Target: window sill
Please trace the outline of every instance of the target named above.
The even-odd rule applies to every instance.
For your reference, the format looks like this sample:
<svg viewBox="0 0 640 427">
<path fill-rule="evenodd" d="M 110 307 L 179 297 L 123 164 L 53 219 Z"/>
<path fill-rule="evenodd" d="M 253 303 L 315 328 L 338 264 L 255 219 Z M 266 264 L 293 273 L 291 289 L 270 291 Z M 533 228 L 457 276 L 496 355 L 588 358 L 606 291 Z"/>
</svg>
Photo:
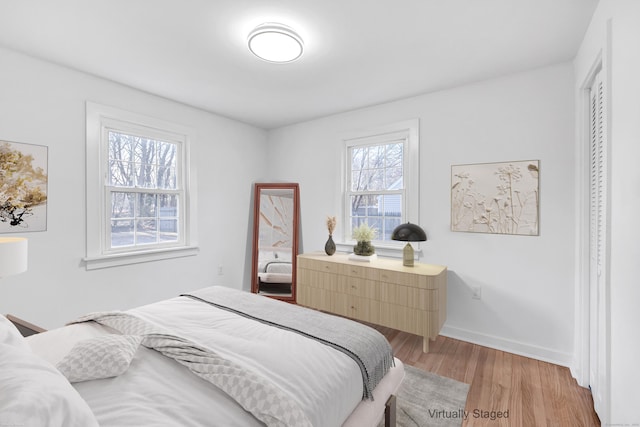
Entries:
<svg viewBox="0 0 640 427">
<path fill-rule="evenodd" d="M 375 251 L 378 256 L 393 258 L 403 258 L 403 251 L 405 244 L 376 244 L 374 242 Z M 336 242 L 336 249 L 341 252 L 352 253 L 355 242 Z M 412 242 L 412 246 L 414 250 L 414 259 L 417 260 L 422 256 L 422 250 L 418 244 L 420 242 Z"/>
<path fill-rule="evenodd" d="M 143 252 L 130 252 L 82 258 L 85 264 L 86 270 L 93 270 L 118 266 L 134 264 L 161 260 L 175 258 L 191 256 L 197 255 L 200 249 L 196 246 L 156 249 Z"/>
</svg>

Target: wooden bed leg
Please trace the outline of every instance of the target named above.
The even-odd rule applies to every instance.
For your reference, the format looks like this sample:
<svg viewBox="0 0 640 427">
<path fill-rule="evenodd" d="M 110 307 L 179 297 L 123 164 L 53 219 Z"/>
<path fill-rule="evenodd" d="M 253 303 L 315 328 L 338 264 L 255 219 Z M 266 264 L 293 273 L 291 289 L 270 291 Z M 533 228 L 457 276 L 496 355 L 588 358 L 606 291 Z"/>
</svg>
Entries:
<svg viewBox="0 0 640 427">
<path fill-rule="evenodd" d="M 396 395 L 391 395 L 387 401 L 385 405 L 385 427 L 396 427 Z"/>
</svg>

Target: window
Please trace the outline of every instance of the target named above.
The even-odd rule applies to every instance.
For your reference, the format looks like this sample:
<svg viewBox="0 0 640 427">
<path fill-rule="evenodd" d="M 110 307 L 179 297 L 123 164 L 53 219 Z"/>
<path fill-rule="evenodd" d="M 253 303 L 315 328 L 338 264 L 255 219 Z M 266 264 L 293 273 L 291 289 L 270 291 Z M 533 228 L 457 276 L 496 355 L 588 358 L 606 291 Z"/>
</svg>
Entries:
<svg viewBox="0 0 640 427">
<path fill-rule="evenodd" d="M 89 269 L 195 254 L 195 216 L 190 207 L 193 203 L 193 179 L 190 175 L 189 154 L 189 136 L 192 132 L 188 128 L 109 107 L 87 103 L 87 256 L 85 260 Z"/>
<path fill-rule="evenodd" d="M 140 248 L 148 245 L 180 242 L 183 238 L 180 209 L 184 198 L 184 193 L 180 178 L 180 168 L 176 158 L 181 150 L 180 143 L 161 141 L 108 129 L 107 133 L 109 160 L 108 183 L 106 190 L 108 201 L 107 206 L 110 210 L 110 227 L 106 227 L 109 235 L 107 250 L 117 250 L 121 248 Z"/>
<path fill-rule="evenodd" d="M 389 240 L 393 229 L 401 223 L 402 217 L 404 193 L 403 172 L 404 140 L 398 140 L 370 145 L 356 145 L 348 147 L 348 157 L 352 166 L 348 169 L 349 179 L 349 208 L 350 224 L 353 229 L 363 222 L 378 230 L 378 236 L 380 240 Z"/>
<path fill-rule="evenodd" d="M 344 217 L 344 241 L 351 240 L 351 230 L 364 222 L 377 229 L 377 248 L 381 245 L 398 246 L 391 238 L 391 234 L 395 227 L 402 223 L 409 221 L 418 223 L 418 164 L 419 160 L 418 119 L 394 124 L 380 128 L 348 135 L 343 138 L 345 148 Z"/>
</svg>

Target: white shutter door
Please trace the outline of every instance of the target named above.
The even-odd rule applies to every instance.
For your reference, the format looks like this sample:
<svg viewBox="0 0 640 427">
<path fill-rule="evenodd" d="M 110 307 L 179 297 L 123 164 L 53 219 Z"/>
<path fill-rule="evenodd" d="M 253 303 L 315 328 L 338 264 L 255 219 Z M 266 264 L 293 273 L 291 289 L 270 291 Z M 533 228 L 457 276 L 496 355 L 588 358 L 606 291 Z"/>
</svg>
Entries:
<svg viewBox="0 0 640 427">
<path fill-rule="evenodd" d="M 606 274 L 607 262 L 606 252 L 607 230 L 607 160 L 605 94 L 605 88 L 599 72 L 591 88 L 590 99 L 590 364 L 590 384 L 593 396 L 595 408 L 601 419 L 606 419 L 607 403 L 602 396 L 606 396 L 607 336 L 606 326 L 607 292 Z"/>
</svg>

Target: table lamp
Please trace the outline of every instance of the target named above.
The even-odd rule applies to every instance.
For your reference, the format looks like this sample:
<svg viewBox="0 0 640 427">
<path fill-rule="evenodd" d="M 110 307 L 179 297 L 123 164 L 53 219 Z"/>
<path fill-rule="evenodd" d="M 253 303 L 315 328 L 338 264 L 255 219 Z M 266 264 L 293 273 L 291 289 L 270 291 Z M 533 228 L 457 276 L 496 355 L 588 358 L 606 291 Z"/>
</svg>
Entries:
<svg viewBox="0 0 640 427">
<path fill-rule="evenodd" d="M 414 251 L 410 243 L 413 241 L 426 241 L 427 239 L 425 231 L 417 225 L 409 223 L 399 225 L 393 231 L 391 237 L 392 240 L 403 241 L 407 242 L 403 250 L 403 265 L 409 267 L 414 267 Z"/>
<path fill-rule="evenodd" d="M 27 270 L 28 248 L 27 239 L 18 237 L 0 237 L 0 278 L 21 273 Z"/>
</svg>

